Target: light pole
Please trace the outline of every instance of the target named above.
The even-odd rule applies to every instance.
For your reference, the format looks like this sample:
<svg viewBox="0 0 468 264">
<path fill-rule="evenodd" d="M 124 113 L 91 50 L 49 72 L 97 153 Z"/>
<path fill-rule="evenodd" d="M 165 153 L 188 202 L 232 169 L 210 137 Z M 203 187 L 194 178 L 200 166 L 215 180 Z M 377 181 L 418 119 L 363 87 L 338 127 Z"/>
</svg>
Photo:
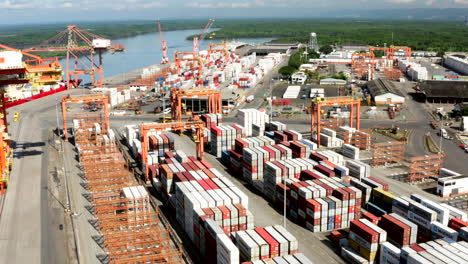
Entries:
<svg viewBox="0 0 468 264">
<path fill-rule="evenodd" d="M 269 106 L 270 108 L 270 123 L 272 120 L 273 115 L 272 102 L 272 85 L 273 79 L 274 78 L 270 79 L 270 83 L 269 86 L 270 92 L 269 90 L 270 94 Z"/>
<path fill-rule="evenodd" d="M 56 98 L 56 112 L 57 128 L 57 133 L 59 137 L 60 139 L 61 137 L 60 128 L 59 124 L 58 109 L 58 98 Z M 65 121 L 66 123 L 66 120 Z"/>
<path fill-rule="evenodd" d="M 286 177 L 285 175 L 284 184 L 284 192 L 283 197 L 284 201 L 283 216 L 283 226 L 286 230 Z"/>
</svg>

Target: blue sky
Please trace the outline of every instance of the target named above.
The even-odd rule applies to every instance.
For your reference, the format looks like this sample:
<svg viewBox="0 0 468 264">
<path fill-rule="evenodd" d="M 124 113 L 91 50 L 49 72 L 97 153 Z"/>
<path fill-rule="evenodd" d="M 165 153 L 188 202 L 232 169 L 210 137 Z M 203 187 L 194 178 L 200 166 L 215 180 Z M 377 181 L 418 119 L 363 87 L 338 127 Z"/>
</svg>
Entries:
<svg viewBox="0 0 468 264">
<path fill-rule="evenodd" d="M 271 16 L 294 17 L 299 9 L 301 17 L 308 16 L 308 11 L 312 16 L 318 12 L 337 8 L 342 9 L 355 9 L 424 8 L 468 8 L 468 0 L 231 0 L 227 1 L 215 0 L 100 0 L 0 0 L 0 24 L 12 24 L 33 23 L 37 24 L 55 22 L 113 20 L 169 18 L 227 17 L 264 17 Z"/>
</svg>

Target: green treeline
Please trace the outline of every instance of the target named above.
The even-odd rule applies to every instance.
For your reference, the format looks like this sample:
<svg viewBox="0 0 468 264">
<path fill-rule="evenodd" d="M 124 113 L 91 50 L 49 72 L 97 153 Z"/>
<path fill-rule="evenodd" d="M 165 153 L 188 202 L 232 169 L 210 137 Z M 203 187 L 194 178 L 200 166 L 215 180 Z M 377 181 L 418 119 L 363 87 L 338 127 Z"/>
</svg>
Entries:
<svg viewBox="0 0 468 264">
<path fill-rule="evenodd" d="M 468 26 L 463 25 L 463 23 L 451 22 L 407 21 L 333 20 L 291 19 L 267 19 L 261 20 L 253 19 L 251 20 L 235 20 L 217 21 L 214 26 L 222 28 L 212 38 L 219 39 L 225 39 L 267 37 L 277 38 L 277 41 L 297 41 L 306 43 L 311 32 L 317 32 L 318 42 L 321 46 L 325 44 L 360 43 L 383 46 L 384 43 L 410 47 L 415 50 L 440 51 L 468 51 Z"/>
<path fill-rule="evenodd" d="M 468 26 L 455 22 L 405 21 L 391 21 L 312 19 L 223 19 L 214 21 L 213 27 L 220 30 L 208 35 L 208 39 L 229 40 L 240 38 L 273 38 L 277 41 L 297 41 L 306 43 L 311 32 L 316 32 L 318 37 L 318 44 L 323 45 L 341 44 L 350 42 L 381 46 L 390 44 L 409 46 L 415 50 L 442 51 L 468 51 Z M 65 29 L 66 24 L 53 24 L 55 25 L 5 26 L 0 27 L 0 43 L 17 48 L 22 48 L 37 45 Z M 129 21 L 123 22 L 76 23 L 76 25 L 81 28 L 110 39 L 134 36 L 158 31 L 156 21 Z M 201 29 L 207 24 L 207 19 L 202 20 L 168 20 L 162 21 L 163 30 Z"/>
</svg>

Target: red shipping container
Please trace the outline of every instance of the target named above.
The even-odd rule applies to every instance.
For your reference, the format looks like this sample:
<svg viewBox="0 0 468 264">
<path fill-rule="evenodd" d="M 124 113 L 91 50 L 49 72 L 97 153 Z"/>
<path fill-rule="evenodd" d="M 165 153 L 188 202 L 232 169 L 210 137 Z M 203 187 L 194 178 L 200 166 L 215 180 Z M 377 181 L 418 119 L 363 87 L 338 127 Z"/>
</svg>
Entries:
<svg viewBox="0 0 468 264">
<path fill-rule="evenodd" d="M 411 248 L 416 251 L 418 252 L 425 251 L 425 249 L 416 244 L 411 244 L 410 247 Z"/>
<path fill-rule="evenodd" d="M 373 223 L 374 224 L 378 224 L 379 218 L 371 213 L 367 212 L 367 213 L 362 214 L 362 218 L 366 219 Z"/>
<path fill-rule="evenodd" d="M 383 186 L 383 190 L 385 191 L 389 191 L 389 185 L 386 183 L 380 180 L 375 178 L 376 177 L 370 177 L 368 178 L 382 185 Z"/>
<path fill-rule="evenodd" d="M 272 258 L 279 256 L 279 244 L 267 231 L 262 228 L 257 228 L 253 230 L 255 230 L 269 245 L 270 253 L 269 257 Z"/>
<path fill-rule="evenodd" d="M 242 231 L 247 230 L 247 224 L 240 224 L 238 225 L 239 227 L 238 231 Z"/>
<path fill-rule="evenodd" d="M 231 232 L 234 232 L 241 231 L 243 230 L 239 230 L 239 225 L 232 225 L 231 228 Z"/>
<path fill-rule="evenodd" d="M 318 165 L 314 166 L 314 168 L 315 169 L 323 174 L 324 174 L 329 177 L 335 177 L 335 172 L 321 165 Z"/>
<path fill-rule="evenodd" d="M 411 227 L 407 225 L 393 217 L 389 215 L 383 215 L 379 221 L 378 226 L 387 231 L 387 235 L 389 240 L 395 243 L 401 247 L 409 244 L 410 239 Z"/>
<path fill-rule="evenodd" d="M 458 218 L 453 218 L 451 219 L 450 220 L 448 226 L 449 227 L 453 229 L 458 232 L 459 232 L 462 227 L 464 227 L 468 226 L 468 222 L 466 222 Z"/>
<path fill-rule="evenodd" d="M 219 206 L 218 208 L 222 211 L 223 219 L 230 219 L 231 217 L 231 213 L 229 209 L 230 208 L 228 208 L 225 206 Z"/>
<path fill-rule="evenodd" d="M 355 213 L 355 206 L 349 206 L 348 211 L 348 213 Z"/>
<path fill-rule="evenodd" d="M 364 224 L 357 220 L 354 220 L 350 222 L 350 231 L 352 231 L 365 240 L 370 243 L 378 243 L 379 237 L 379 233 L 370 228 Z"/>
<path fill-rule="evenodd" d="M 197 182 L 201 185 L 204 190 L 211 190 L 211 188 L 209 184 L 204 181 L 206 180 L 198 180 Z"/>
<path fill-rule="evenodd" d="M 317 153 L 311 153 L 310 155 L 310 159 L 311 159 L 317 162 L 322 161 L 328 160 L 329 159 L 324 156 Z"/>
<path fill-rule="evenodd" d="M 204 166 L 208 169 L 209 169 L 213 168 L 211 164 L 207 161 L 205 160 L 201 160 L 203 161 L 200 161 L 203 165 Z"/>
<path fill-rule="evenodd" d="M 233 206 L 237 208 L 238 212 L 238 215 L 239 217 L 246 216 L 247 211 L 245 207 L 243 205 L 239 204 L 234 204 Z"/>
<path fill-rule="evenodd" d="M 317 174 L 309 170 L 303 170 L 300 175 L 300 179 L 301 181 L 312 180 L 320 179 L 322 177 Z"/>
<path fill-rule="evenodd" d="M 335 223 L 341 223 L 342 219 L 342 215 L 335 215 Z"/>
<path fill-rule="evenodd" d="M 350 188 L 348 187 L 347 187 L 343 188 L 343 189 L 348 192 L 349 196 L 349 199 L 352 200 L 356 198 L 356 192 Z"/>
</svg>

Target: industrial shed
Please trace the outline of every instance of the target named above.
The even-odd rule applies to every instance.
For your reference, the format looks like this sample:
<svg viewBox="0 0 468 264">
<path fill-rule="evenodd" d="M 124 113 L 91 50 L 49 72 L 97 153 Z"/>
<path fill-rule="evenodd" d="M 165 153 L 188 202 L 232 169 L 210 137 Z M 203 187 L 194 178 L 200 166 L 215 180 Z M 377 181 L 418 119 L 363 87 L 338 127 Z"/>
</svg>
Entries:
<svg viewBox="0 0 468 264">
<path fill-rule="evenodd" d="M 468 101 L 468 82 L 464 81 L 437 81 L 429 80 L 421 83 L 419 87 L 426 97 L 426 101 L 432 103 L 462 103 Z"/>
<path fill-rule="evenodd" d="M 330 78 L 328 78 L 320 80 L 320 85 L 346 85 L 347 83 L 347 81 L 346 80 Z"/>
<path fill-rule="evenodd" d="M 405 98 L 403 94 L 398 90 L 388 81 L 384 79 L 377 79 L 367 83 L 367 87 L 370 93 L 372 101 L 377 105 L 392 104 L 402 104 L 405 102 Z"/>
</svg>

